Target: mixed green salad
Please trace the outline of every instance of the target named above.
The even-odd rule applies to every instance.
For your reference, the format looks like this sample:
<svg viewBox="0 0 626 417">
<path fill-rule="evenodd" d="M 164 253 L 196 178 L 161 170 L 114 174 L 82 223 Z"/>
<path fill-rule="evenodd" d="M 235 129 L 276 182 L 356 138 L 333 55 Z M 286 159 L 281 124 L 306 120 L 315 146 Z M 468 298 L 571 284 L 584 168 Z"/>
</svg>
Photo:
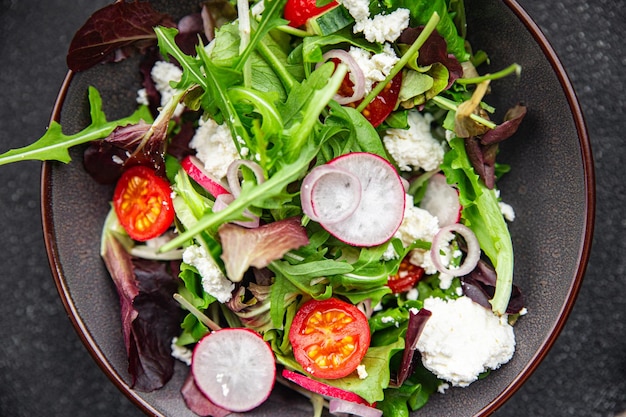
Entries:
<svg viewBox="0 0 626 417">
<path fill-rule="evenodd" d="M 96 87 L 88 89 L 91 124 L 76 134 L 65 134 L 56 121 L 36 143 L 0 154 L 0 165 L 27 159 L 70 162 L 68 148 L 79 145 L 84 149 L 83 165 L 97 182 L 114 185 L 110 212 L 103 226 L 101 254 L 118 292 L 132 388 L 148 392 L 167 385 L 179 359 L 189 364 L 189 376 L 180 391 L 188 407 L 198 415 L 222 415 L 254 409 L 268 398 L 277 380 L 309 397 L 318 416 L 326 405 L 331 412 L 370 416 L 403 416 L 424 406 L 430 395 L 453 386 L 466 386 L 507 362 L 514 353 L 513 323 L 525 311 L 521 293 L 513 283 L 514 254 L 507 223 L 515 214 L 501 199 L 496 181 L 510 169 L 496 161 L 500 142 L 514 135 L 527 110 L 524 105 L 514 105 L 500 121 L 493 121 L 495 109 L 486 102 L 490 83 L 521 72 L 516 63 L 491 74 L 480 70 L 489 63 L 488 52 L 473 49 L 467 39 L 463 0 L 262 0 L 258 2 L 209 0 L 177 22 L 143 2 L 117 2 L 96 12 L 75 35 L 68 56 L 68 67 L 80 72 L 140 53 L 143 82 L 136 113 L 110 122 L 102 110 L 102 99 Z"/>
</svg>

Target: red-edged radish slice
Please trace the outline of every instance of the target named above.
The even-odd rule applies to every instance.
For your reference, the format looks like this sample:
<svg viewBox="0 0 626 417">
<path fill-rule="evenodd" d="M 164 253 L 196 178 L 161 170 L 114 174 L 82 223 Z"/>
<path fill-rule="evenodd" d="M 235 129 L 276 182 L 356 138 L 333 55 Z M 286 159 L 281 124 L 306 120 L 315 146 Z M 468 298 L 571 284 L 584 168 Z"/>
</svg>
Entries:
<svg viewBox="0 0 626 417">
<path fill-rule="evenodd" d="M 340 415 L 338 416 L 350 415 L 364 417 L 381 417 L 383 413 L 382 410 L 366 405 L 343 400 L 341 399 L 334 398 L 329 400 L 329 411 L 331 414 Z"/>
<path fill-rule="evenodd" d="M 439 227 L 443 227 L 460 222 L 462 207 L 459 201 L 459 197 L 458 190 L 454 187 L 447 183 L 445 176 L 441 173 L 437 173 L 428 180 L 425 193 L 420 203 L 420 208 L 426 210 L 432 215 L 438 218 L 439 222 Z"/>
<path fill-rule="evenodd" d="M 197 388 L 212 402 L 218 406 L 236 412 L 243 412 L 248 411 L 260 405 L 269 397 L 275 381 L 276 371 L 274 356 L 268 343 L 264 341 L 259 334 L 249 329 L 241 328 L 226 328 L 207 334 L 199 341 L 194 349 L 191 368 Z"/>
<path fill-rule="evenodd" d="M 351 245 L 366 247 L 378 245 L 388 241 L 398 229 L 403 219 L 405 204 L 405 194 L 404 187 L 399 175 L 391 164 L 380 156 L 370 153 L 356 152 L 343 155 L 327 163 L 334 167 L 350 172 L 358 178 L 361 186 L 361 198 L 358 206 L 352 215 L 340 222 L 330 223 L 320 223 L 327 231 L 340 240 Z M 344 192 L 339 186 L 336 191 L 339 196 Z M 333 199 L 328 199 L 330 205 Z M 315 210 L 321 211 L 321 207 Z"/>
<path fill-rule="evenodd" d="M 321 395 L 327 398 L 335 398 L 362 405 L 370 406 L 370 404 L 364 399 L 355 393 L 334 387 L 296 372 L 285 369 L 282 372 L 282 376 L 287 380 L 292 382 L 313 393 Z"/>
<path fill-rule="evenodd" d="M 460 223 L 455 223 L 441 228 L 433 238 L 432 245 L 430 252 L 432 263 L 439 272 L 455 276 L 463 276 L 468 274 L 475 269 L 480 259 L 481 252 L 480 245 L 476 236 L 472 230 L 466 226 Z M 449 241 L 450 237 L 453 232 L 457 233 L 464 238 L 467 248 L 467 254 L 462 264 L 457 268 L 449 268 L 443 264 L 439 251 L 445 241 Z"/>
<path fill-rule="evenodd" d="M 196 386 L 193 376 L 190 372 L 181 389 L 181 393 L 188 408 L 196 414 L 200 416 L 225 417 L 230 414 L 232 414 L 232 411 L 219 407 L 211 402 Z"/>
<path fill-rule="evenodd" d="M 224 185 L 221 184 L 221 181 L 216 178 L 205 170 L 202 161 L 195 156 L 190 155 L 181 160 L 181 166 L 190 177 L 204 188 L 214 197 L 216 197 L 222 194 L 228 194 L 229 192 Z"/>
<path fill-rule="evenodd" d="M 301 187 L 301 200 L 303 212 L 312 220 L 321 223 L 330 224 L 342 221 L 352 215 L 360 203 L 361 197 L 361 185 L 359 179 L 353 174 L 348 171 L 326 164 L 317 167 L 310 171 L 303 181 Z"/>
</svg>

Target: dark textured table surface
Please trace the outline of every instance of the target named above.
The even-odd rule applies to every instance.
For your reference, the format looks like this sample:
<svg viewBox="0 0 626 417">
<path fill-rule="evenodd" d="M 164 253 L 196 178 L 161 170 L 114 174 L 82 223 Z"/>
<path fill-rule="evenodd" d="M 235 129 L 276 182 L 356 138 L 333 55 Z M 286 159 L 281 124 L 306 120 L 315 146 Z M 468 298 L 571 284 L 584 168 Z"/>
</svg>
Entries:
<svg viewBox="0 0 626 417">
<path fill-rule="evenodd" d="M 626 410 L 626 242 L 625 191 L 623 165 L 626 160 L 624 141 L 626 126 L 624 77 L 626 62 L 626 5 L 624 0 L 519 0 L 551 42 L 568 72 L 585 114 L 594 154 L 597 182 L 597 216 L 593 249 L 585 278 L 572 314 L 553 348 L 529 380 L 496 415 L 501 416 L 548 416 L 613 417 Z M 109 381 L 89 355 L 74 330 L 60 300 L 48 266 L 40 220 L 40 163 L 25 162 L 0 168 L 0 417 L 63 416 L 138 416 L 143 415 Z M 0 0 L 0 151 L 27 144 L 43 134 L 57 93 L 65 75 L 65 54 L 73 33 L 93 11 L 108 2 L 102 0 Z"/>
</svg>

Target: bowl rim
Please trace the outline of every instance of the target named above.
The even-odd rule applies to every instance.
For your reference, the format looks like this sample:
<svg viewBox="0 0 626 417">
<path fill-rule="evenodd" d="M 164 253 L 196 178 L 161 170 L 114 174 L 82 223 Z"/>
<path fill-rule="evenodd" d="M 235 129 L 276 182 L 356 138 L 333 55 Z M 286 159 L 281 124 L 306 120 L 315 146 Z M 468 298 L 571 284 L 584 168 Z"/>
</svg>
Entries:
<svg viewBox="0 0 626 417">
<path fill-rule="evenodd" d="M 583 112 L 575 91 L 567 73 L 557 54 L 542 31 L 522 6 L 515 0 L 503 0 L 504 5 L 513 12 L 535 40 L 552 68 L 562 88 L 572 114 L 578 137 L 581 153 L 585 187 L 585 221 L 582 241 L 578 251 L 578 265 L 575 276 L 568 290 L 566 301 L 562 307 L 558 319 L 538 350 L 522 370 L 502 392 L 479 412 L 476 416 L 486 416 L 493 413 L 515 394 L 522 385 L 532 374 L 550 351 L 568 319 L 576 301 L 586 270 L 590 256 L 593 237 L 596 207 L 595 172 L 590 141 Z M 73 326 L 79 337 L 96 363 L 116 387 L 147 415 L 158 417 L 165 417 L 129 386 L 108 361 L 106 357 L 89 332 L 86 325 L 80 316 L 72 299 L 60 262 L 53 219 L 51 215 L 52 199 L 51 175 L 54 163 L 43 161 L 41 172 L 41 212 L 45 246 L 52 275 L 63 305 Z M 51 114 L 50 122 L 59 121 L 63 105 L 74 75 L 69 69 L 61 86 Z"/>
</svg>

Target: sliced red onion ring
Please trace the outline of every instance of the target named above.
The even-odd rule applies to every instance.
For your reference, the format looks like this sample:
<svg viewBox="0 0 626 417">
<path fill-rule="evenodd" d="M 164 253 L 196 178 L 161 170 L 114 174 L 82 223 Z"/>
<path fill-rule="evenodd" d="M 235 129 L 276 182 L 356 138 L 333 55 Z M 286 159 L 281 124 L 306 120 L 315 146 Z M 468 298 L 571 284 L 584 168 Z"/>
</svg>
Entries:
<svg viewBox="0 0 626 417">
<path fill-rule="evenodd" d="M 216 197 L 215 202 L 213 208 L 213 212 L 218 212 L 224 209 L 231 203 L 234 201 L 234 196 L 231 194 L 221 194 Z M 251 220 L 246 221 L 234 221 L 234 223 L 247 228 L 257 228 L 260 224 L 260 220 L 258 216 L 253 215 L 250 211 L 245 209 L 243 215 Z"/>
<path fill-rule="evenodd" d="M 339 49 L 334 49 L 324 53 L 323 58 L 324 62 L 334 58 L 338 59 L 347 65 L 349 69 L 350 78 L 353 83 L 353 96 L 348 97 L 337 95 L 333 98 L 340 104 L 343 105 L 351 103 L 362 99 L 365 94 L 365 77 L 363 71 L 354 58 L 346 51 Z"/>
<path fill-rule="evenodd" d="M 360 181 L 357 176 L 346 170 L 326 164 L 317 167 L 310 171 L 304 179 L 301 186 L 301 201 L 303 212 L 313 221 L 326 224 L 333 224 L 344 220 L 353 214 L 361 202 L 361 188 Z"/>
<path fill-rule="evenodd" d="M 258 184 L 265 182 L 264 172 L 261 166 L 255 162 L 248 160 L 241 159 L 237 159 L 228 166 L 226 177 L 229 187 L 234 198 L 238 197 L 241 191 L 241 183 L 239 177 L 239 168 L 243 165 L 247 167 L 252 170 L 256 178 Z"/>
<path fill-rule="evenodd" d="M 362 404 L 357 403 L 348 401 L 342 399 L 334 398 L 329 399 L 329 413 L 337 415 L 344 415 L 344 413 L 351 415 L 365 417 L 381 417 L 383 413 L 382 414 L 382 410 Z"/>
<path fill-rule="evenodd" d="M 430 253 L 433 264 L 439 272 L 455 276 L 463 276 L 468 274 L 474 270 L 480 258 L 481 251 L 479 242 L 472 230 L 460 223 L 454 223 L 440 229 L 433 239 Z M 467 245 L 467 254 L 462 264 L 457 268 L 450 269 L 442 263 L 439 252 L 442 245 L 447 239 L 448 233 L 457 233 L 463 237 Z"/>
</svg>

